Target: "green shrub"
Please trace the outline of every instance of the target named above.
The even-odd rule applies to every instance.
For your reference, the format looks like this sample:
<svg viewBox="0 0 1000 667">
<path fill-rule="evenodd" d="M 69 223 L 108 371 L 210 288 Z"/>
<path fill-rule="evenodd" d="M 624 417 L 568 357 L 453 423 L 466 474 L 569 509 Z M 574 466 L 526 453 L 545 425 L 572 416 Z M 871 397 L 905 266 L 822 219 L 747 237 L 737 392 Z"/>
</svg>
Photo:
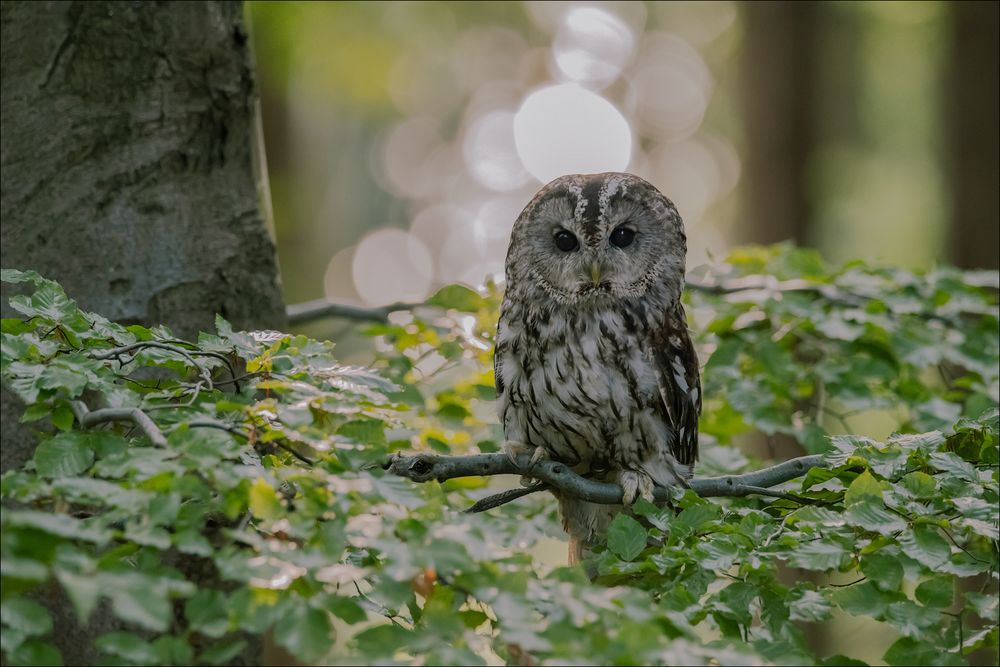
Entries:
<svg viewBox="0 0 1000 667">
<path fill-rule="evenodd" d="M 183 343 L 162 327 L 122 326 L 78 309 L 58 285 L 31 272 L 4 270 L 3 281 L 27 284 L 31 291 L 10 301 L 23 318 L 2 320 L 2 373 L 5 385 L 22 399 L 40 440 L 31 463 L 2 477 L 2 647 L 8 664 L 51 664 L 59 660 L 51 615 L 32 592 L 53 584 L 62 588 L 82 621 L 105 599 L 126 629 L 95 638 L 109 664 L 221 664 L 235 658 L 249 636 L 267 634 L 302 662 L 459 664 L 512 663 L 688 664 L 743 663 L 851 664 L 859 646 L 836 647 L 836 655 L 815 655 L 802 630 L 841 614 L 883 621 L 898 637 L 883 657 L 890 664 L 966 664 L 967 652 L 998 645 L 998 323 L 996 274 L 939 269 L 923 274 L 853 263 L 831 271 L 811 252 L 778 247 L 741 249 L 710 271 L 695 272 L 687 298 L 704 370 L 703 453 L 698 475 L 736 473 L 758 466 L 732 444 L 742 434 L 785 435 L 829 463 L 782 487 L 795 496 L 712 499 L 677 493 L 673 509 L 639 505 L 643 521 L 619 517 L 589 579 L 583 568 L 548 566 L 530 554 L 541 537 L 562 537 L 550 495 L 535 494 L 482 515 L 460 512 L 486 493 L 487 479 L 470 478 L 420 484 L 383 474 L 380 464 L 398 450 L 498 451 L 490 359 L 500 291 L 447 287 L 423 306 L 365 329 L 375 340 L 375 370 L 338 364 L 331 343 L 275 332 L 236 332 L 220 317 L 216 333 Z M 861 411 L 892 422 L 881 438 L 849 434 Z"/>
</svg>

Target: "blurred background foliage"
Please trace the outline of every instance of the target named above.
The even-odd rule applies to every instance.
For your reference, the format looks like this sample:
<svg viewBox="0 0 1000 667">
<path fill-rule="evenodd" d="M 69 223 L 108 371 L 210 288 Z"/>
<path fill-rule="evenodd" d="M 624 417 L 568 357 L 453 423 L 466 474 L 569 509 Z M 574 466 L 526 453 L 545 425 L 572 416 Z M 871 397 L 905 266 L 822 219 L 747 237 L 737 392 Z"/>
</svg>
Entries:
<svg viewBox="0 0 1000 667">
<path fill-rule="evenodd" d="M 284 290 L 287 303 L 320 298 L 371 305 L 422 300 L 446 282 L 480 283 L 487 274 L 501 275 L 510 225 L 530 197 L 549 177 L 571 171 L 627 170 L 645 177 L 675 201 L 689 228 L 689 269 L 742 243 L 793 240 L 835 261 L 860 258 L 926 269 L 943 260 L 967 268 L 997 267 L 997 3 L 883 2 L 822 3 L 642 2 L 248 2 L 260 86 L 264 137 Z"/>
</svg>

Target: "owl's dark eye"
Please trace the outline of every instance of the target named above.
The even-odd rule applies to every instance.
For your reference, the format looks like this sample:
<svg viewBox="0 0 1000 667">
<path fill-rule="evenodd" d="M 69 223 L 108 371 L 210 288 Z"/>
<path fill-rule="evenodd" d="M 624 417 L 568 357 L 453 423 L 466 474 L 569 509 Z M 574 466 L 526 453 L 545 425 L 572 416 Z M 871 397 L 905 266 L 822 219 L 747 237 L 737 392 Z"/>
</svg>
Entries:
<svg viewBox="0 0 1000 667">
<path fill-rule="evenodd" d="M 618 226 L 611 234 L 610 239 L 610 243 L 615 246 L 621 248 L 627 247 L 634 241 L 635 235 L 635 231 L 625 226 Z"/>
<path fill-rule="evenodd" d="M 555 243 L 558 249 L 565 252 L 569 252 L 577 249 L 579 245 L 576 237 L 570 232 L 566 230 L 561 230 L 554 235 Z"/>
</svg>

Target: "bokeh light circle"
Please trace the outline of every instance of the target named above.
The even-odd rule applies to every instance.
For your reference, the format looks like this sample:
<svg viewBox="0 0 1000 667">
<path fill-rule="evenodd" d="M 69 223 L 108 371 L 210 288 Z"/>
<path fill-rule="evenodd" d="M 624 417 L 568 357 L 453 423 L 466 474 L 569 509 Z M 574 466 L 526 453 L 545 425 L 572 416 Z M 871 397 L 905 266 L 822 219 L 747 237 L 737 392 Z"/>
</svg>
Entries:
<svg viewBox="0 0 1000 667">
<path fill-rule="evenodd" d="M 514 189 L 527 182 L 528 178 L 515 147 L 513 129 L 514 113 L 507 111 L 494 111 L 475 120 L 466 133 L 463 143 L 463 153 L 470 172 L 479 183 L 493 190 L 506 191 Z"/>
<path fill-rule="evenodd" d="M 564 77 L 569 80 L 593 89 L 603 88 L 616 79 L 634 54 L 635 38 L 627 25 L 617 16 L 600 8 L 587 6 L 570 9 L 564 16 L 552 47 L 554 62 Z"/>
<path fill-rule="evenodd" d="M 576 84 L 560 84 L 536 90 L 527 97 L 514 117 L 514 138 L 518 154 L 529 173 L 542 182 L 547 182 L 561 175 L 572 173 L 592 173 L 623 170 L 628 165 L 632 146 L 631 130 L 624 116 L 606 99 Z"/>
<path fill-rule="evenodd" d="M 422 301 L 430 294 L 433 278 L 433 259 L 426 245 L 414 235 L 401 229 L 383 228 L 370 233 L 362 240 L 354 254 L 352 264 L 352 275 L 358 295 L 367 305 L 386 305 L 397 302 Z"/>
</svg>

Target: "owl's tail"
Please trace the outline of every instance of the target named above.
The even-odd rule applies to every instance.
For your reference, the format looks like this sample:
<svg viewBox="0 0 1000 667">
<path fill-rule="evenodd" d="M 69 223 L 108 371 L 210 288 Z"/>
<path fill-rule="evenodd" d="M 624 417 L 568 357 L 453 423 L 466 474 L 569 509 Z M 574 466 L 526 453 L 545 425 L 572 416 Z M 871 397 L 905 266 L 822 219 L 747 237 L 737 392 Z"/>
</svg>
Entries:
<svg viewBox="0 0 1000 667">
<path fill-rule="evenodd" d="M 583 551 L 584 547 L 583 540 L 578 538 L 570 538 L 569 542 L 568 559 L 568 565 L 572 566 L 579 564 L 583 561 Z"/>
</svg>

